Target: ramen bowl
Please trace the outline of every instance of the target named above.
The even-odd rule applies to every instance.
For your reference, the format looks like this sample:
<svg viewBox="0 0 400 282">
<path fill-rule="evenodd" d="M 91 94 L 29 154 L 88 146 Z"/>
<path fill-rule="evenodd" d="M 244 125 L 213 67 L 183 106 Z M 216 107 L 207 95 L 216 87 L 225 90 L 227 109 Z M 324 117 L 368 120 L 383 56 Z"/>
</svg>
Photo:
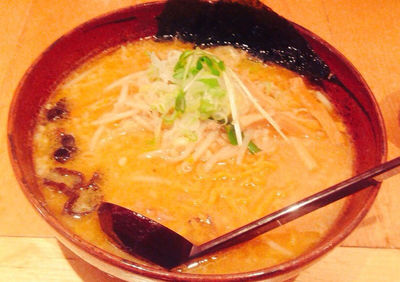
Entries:
<svg viewBox="0 0 400 282">
<path fill-rule="evenodd" d="M 356 227 L 368 212 L 378 192 L 379 185 L 372 186 L 349 197 L 344 210 L 334 226 L 320 242 L 304 253 L 289 261 L 270 267 L 251 272 L 214 275 L 189 274 L 170 271 L 138 261 L 130 261 L 107 252 L 84 240 L 65 227 L 51 212 L 38 185 L 32 156 L 34 127 L 41 109 L 58 84 L 72 71 L 93 56 L 122 44 L 157 35 L 161 29 L 165 29 L 165 22 L 161 22 L 171 9 L 171 1 L 152 3 L 130 7 L 96 18 L 76 28 L 56 41 L 46 50 L 41 55 L 28 70 L 16 90 L 9 113 L 8 136 L 11 161 L 17 178 L 21 187 L 29 201 L 55 231 L 59 240 L 84 260 L 111 275 L 127 280 L 137 281 L 151 279 L 158 279 L 178 281 L 235 281 L 269 279 L 279 281 L 289 279 L 324 255 L 346 238 Z M 302 37 L 329 69 L 329 73 L 324 69 L 311 75 L 325 91 L 348 127 L 354 144 L 355 152 L 355 173 L 359 173 L 383 162 L 386 158 L 386 137 L 382 118 L 374 97 L 362 77 L 347 59 L 325 41 L 309 31 L 293 23 L 287 22 L 293 31 Z M 194 35 L 180 31 L 178 35 L 185 39 Z M 250 3 L 257 9 L 268 9 L 257 3 Z M 200 36 L 194 36 L 195 40 L 199 40 Z M 184 25 L 192 23 L 188 20 Z M 235 33 L 230 29 L 229 34 Z M 307 71 L 303 75 L 310 75 Z M 177 28 L 171 25 L 171 29 Z"/>
</svg>

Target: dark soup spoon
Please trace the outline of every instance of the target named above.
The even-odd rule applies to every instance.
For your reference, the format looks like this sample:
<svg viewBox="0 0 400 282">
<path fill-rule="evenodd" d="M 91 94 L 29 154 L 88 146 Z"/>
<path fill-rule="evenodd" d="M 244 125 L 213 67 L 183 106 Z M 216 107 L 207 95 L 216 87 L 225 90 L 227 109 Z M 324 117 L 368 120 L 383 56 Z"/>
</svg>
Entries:
<svg viewBox="0 0 400 282">
<path fill-rule="evenodd" d="M 232 246 L 251 239 L 257 236 L 338 200 L 384 180 L 389 177 L 400 172 L 400 156 L 373 168 L 365 172 L 339 183 L 288 206 L 212 240 L 200 245 L 195 245 L 174 231 L 138 213 L 114 204 L 105 202 L 100 205 L 98 213 L 102 229 L 110 238 L 122 248 L 131 254 L 139 256 L 163 267 L 169 269 L 177 266 L 191 259 Z"/>
</svg>

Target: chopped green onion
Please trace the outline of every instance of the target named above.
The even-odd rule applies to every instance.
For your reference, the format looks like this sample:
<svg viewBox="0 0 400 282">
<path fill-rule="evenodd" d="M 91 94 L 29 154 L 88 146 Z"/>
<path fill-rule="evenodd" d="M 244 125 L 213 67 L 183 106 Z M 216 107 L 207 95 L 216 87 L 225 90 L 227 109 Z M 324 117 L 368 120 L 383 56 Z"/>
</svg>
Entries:
<svg viewBox="0 0 400 282">
<path fill-rule="evenodd" d="M 177 128 L 177 138 L 185 137 L 188 141 L 193 142 L 198 141 L 198 125 L 201 120 L 211 119 L 226 125 L 227 138 L 230 144 L 237 146 L 242 145 L 243 135 L 239 126 L 237 108 L 236 106 L 234 89 L 238 84 L 255 106 L 267 119 L 274 126 L 267 114 L 260 110 L 259 106 L 240 80 L 229 68 L 225 66 L 225 63 L 212 54 L 200 49 L 183 51 L 174 66 L 172 74 L 173 79 L 168 79 L 168 85 L 158 91 L 159 98 L 153 106 L 154 109 L 159 112 L 162 117 L 164 124 L 171 125 L 178 119 L 183 122 Z M 251 154 L 256 154 L 262 150 L 251 140 L 245 145 Z M 154 56 L 152 59 L 152 64 L 159 69 L 163 67 L 158 58 Z"/>
<path fill-rule="evenodd" d="M 210 101 L 206 99 L 201 99 L 200 103 L 199 110 L 201 114 L 207 114 L 207 115 L 211 114 L 215 111 L 215 107 L 213 103 Z"/>
<path fill-rule="evenodd" d="M 206 78 L 204 79 L 199 79 L 199 81 L 203 83 L 207 86 L 211 88 L 214 88 L 219 87 L 219 83 L 217 79 L 215 78 Z"/>
<path fill-rule="evenodd" d="M 200 69 L 204 67 L 203 63 L 205 63 L 208 67 L 213 75 L 218 76 L 220 75 L 221 71 L 223 71 L 225 69 L 224 65 L 222 61 L 217 61 L 216 59 L 208 55 L 202 55 L 197 61 L 196 65 L 197 69 Z"/>
<path fill-rule="evenodd" d="M 182 52 L 174 68 L 174 72 L 173 77 L 178 80 L 181 80 L 186 78 L 188 70 L 186 67 L 189 67 L 187 63 L 187 58 L 191 55 L 192 55 L 194 51 L 192 50 L 187 50 L 183 52 Z"/>
<path fill-rule="evenodd" d="M 182 113 L 184 112 L 186 107 L 185 94 L 183 90 L 180 90 L 176 98 L 175 103 L 175 110 L 180 113 Z"/>
<path fill-rule="evenodd" d="M 162 115 L 164 124 L 172 125 L 177 119 L 182 119 L 187 121 L 191 119 L 196 123 L 202 120 L 210 119 L 221 122 L 225 124 L 229 123 L 229 119 L 232 109 L 229 100 L 227 87 L 223 75 L 226 70 L 225 63 L 212 54 L 200 49 L 183 51 L 173 67 L 172 74 L 172 78 L 168 86 L 168 90 L 157 93 L 159 99 L 152 107 Z M 185 138 L 193 140 L 190 134 Z M 156 64 L 159 61 L 153 60 Z M 181 136 L 185 135 L 180 131 Z M 161 64 L 157 64 L 159 69 Z M 187 125 L 189 130 L 191 125 Z M 234 138 L 238 142 L 234 136 Z"/>
<path fill-rule="evenodd" d="M 235 132 L 233 125 L 230 124 L 226 126 L 226 130 L 229 142 L 233 145 L 238 145 L 238 143 Z"/>
<path fill-rule="evenodd" d="M 183 52 L 182 53 L 179 58 L 177 63 L 176 64 L 174 68 L 174 71 L 176 71 L 180 68 L 184 68 L 186 63 L 186 59 L 191 55 L 192 55 L 194 51 L 192 50 L 187 50 Z"/>
<path fill-rule="evenodd" d="M 184 76 L 184 68 L 180 68 L 176 70 L 175 69 L 173 76 L 174 79 L 178 80 L 182 80 Z"/>
<path fill-rule="evenodd" d="M 180 57 L 183 59 L 185 59 L 189 56 L 193 54 L 194 51 L 192 50 L 186 50 L 184 51 L 183 51 Z"/>
<path fill-rule="evenodd" d="M 218 67 L 223 71 L 225 70 L 225 65 L 223 61 L 219 61 L 218 63 Z"/>
<path fill-rule="evenodd" d="M 212 74 L 216 76 L 219 76 L 220 74 L 220 70 L 219 72 L 218 66 L 215 62 L 215 59 L 214 62 L 209 59 L 210 60 L 206 61 L 207 64 L 210 69 Z"/>
<path fill-rule="evenodd" d="M 226 126 L 226 129 L 227 135 L 229 142 L 233 145 L 238 145 L 238 143 L 233 125 L 230 124 Z M 255 154 L 261 151 L 261 149 L 252 141 L 250 141 L 247 146 L 249 151 L 251 154 Z"/>
<path fill-rule="evenodd" d="M 215 87 L 217 88 L 212 88 L 207 92 L 214 98 L 221 98 L 225 96 L 226 94 L 226 90 L 223 89 L 219 87 Z"/>
<path fill-rule="evenodd" d="M 203 67 L 201 60 L 199 59 L 196 64 L 196 68 L 197 70 L 201 70 Z"/>
<path fill-rule="evenodd" d="M 248 149 L 251 154 L 255 154 L 261 151 L 261 149 L 255 145 L 253 141 L 250 141 L 248 144 Z"/>
</svg>

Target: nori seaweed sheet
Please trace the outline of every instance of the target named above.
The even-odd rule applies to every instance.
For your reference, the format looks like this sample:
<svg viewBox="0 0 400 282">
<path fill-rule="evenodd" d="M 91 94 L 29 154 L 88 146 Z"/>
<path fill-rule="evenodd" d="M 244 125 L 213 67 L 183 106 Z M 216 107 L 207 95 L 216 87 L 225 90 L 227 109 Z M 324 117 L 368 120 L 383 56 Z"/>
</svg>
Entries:
<svg viewBox="0 0 400 282">
<path fill-rule="evenodd" d="M 318 84 L 321 80 L 328 79 L 332 76 L 328 66 L 310 47 L 306 40 L 297 32 L 292 23 L 280 16 L 258 1 L 231 1 L 223 0 L 212 3 L 198 0 L 171 0 L 166 3 L 164 10 L 158 18 L 158 27 L 157 38 L 162 40 L 176 37 L 181 40 L 193 43 L 198 46 L 230 45 L 246 50 L 253 55 L 266 62 L 272 62 L 305 76 L 310 80 Z"/>
</svg>

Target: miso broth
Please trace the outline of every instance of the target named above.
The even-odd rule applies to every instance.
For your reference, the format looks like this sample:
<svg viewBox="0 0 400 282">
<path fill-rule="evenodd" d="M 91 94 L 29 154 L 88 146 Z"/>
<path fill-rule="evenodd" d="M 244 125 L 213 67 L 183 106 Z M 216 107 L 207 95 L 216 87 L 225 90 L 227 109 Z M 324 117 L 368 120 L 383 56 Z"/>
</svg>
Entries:
<svg viewBox="0 0 400 282">
<path fill-rule="evenodd" d="M 262 63 L 245 52 L 228 46 L 200 49 L 178 41 L 160 42 L 146 39 L 110 50 L 89 60 L 69 75 L 57 88 L 44 106 L 37 123 L 34 141 L 34 157 L 37 177 L 50 210 L 70 230 L 91 243 L 112 253 L 128 259 L 137 260 L 114 245 L 101 230 L 96 211 L 96 203 L 102 200 L 134 210 L 167 226 L 197 245 L 226 233 L 351 176 L 353 171 L 353 147 L 345 125 L 324 93 L 297 74 L 276 65 Z M 318 243 L 333 225 L 343 209 L 344 201 L 340 201 L 240 245 L 192 261 L 173 270 L 201 274 L 243 272 L 264 268 L 293 259 Z M 83 176 L 85 185 L 94 188 L 71 204 L 82 213 L 67 213 L 64 207 L 70 196 L 49 183 L 53 181 L 70 187 Z M 78 173 L 82 176 L 72 175 L 55 168 L 65 168 Z"/>
</svg>

